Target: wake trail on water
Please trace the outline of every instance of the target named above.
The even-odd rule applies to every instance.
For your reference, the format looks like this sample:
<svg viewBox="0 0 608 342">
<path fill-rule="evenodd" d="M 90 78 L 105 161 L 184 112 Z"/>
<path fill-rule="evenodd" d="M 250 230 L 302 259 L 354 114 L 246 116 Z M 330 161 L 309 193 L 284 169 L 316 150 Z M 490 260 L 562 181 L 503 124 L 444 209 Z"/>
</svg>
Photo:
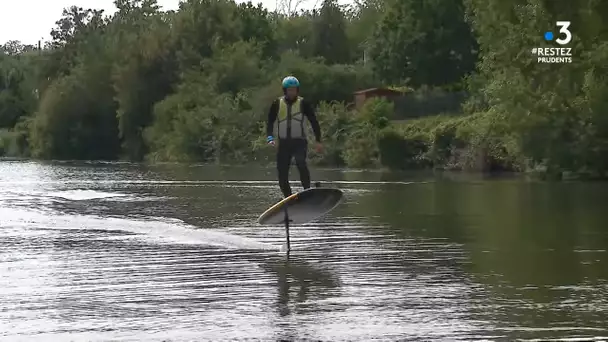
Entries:
<svg viewBox="0 0 608 342">
<path fill-rule="evenodd" d="M 29 181 L 12 181 L 8 182 L 0 181 L 0 184 L 75 184 L 131 184 L 170 185 L 178 185 L 183 184 L 194 185 L 199 184 L 204 185 L 208 184 L 229 185 L 266 184 L 277 185 L 277 180 L 190 180 L 110 180 L 107 179 L 103 180 L 72 180 L 50 181 L 39 180 Z M 320 180 L 320 184 L 341 184 L 350 185 L 354 184 L 359 185 L 404 185 L 423 184 L 434 183 L 431 181 L 324 181 Z M 299 184 L 299 181 L 290 181 L 290 184 Z"/>
<path fill-rule="evenodd" d="M 125 194 L 116 193 L 91 190 L 79 189 L 71 190 L 61 191 L 46 193 L 47 196 L 61 198 L 69 200 L 77 201 L 84 200 L 103 199 L 117 197 L 125 197 Z"/>
<path fill-rule="evenodd" d="M 159 243 L 199 245 L 211 246 L 221 248 L 278 251 L 282 247 L 254 239 L 220 231 L 192 226 L 178 219 L 157 218 L 139 219 L 132 219 L 109 217 L 103 217 L 91 215 L 74 215 L 62 214 L 40 210 L 34 210 L 15 208 L 0 208 L 0 236 L 17 230 L 22 231 L 41 229 L 54 231 L 69 230 L 79 231 L 83 233 L 92 232 L 108 232 L 108 234 L 101 233 L 102 237 L 108 238 L 116 238 L 116 234 L 110 232 L 125 232 L 125 238 L 134 238 L 153 243 Z"/>
<path fill-rule="evenodd" d="M 50 191 L 35 189 L 0 189 L 0 206 L 4 203 L 21 203 L 26 205 L 32 201 L 38 201 L 44 203 L 49 203 L 71 201 L 86 201 L 97 200 L 111 202 L 135 202 L 152 201 L 166 199 L 166 197 L 162 197 L 145 195 L 138 195 L 87 189 L 77 189 L 57 191 Z"/>
<path fill-rule="evenodd" d="M 280 251 L 285 247 L 251 238 L 216 229 L 198 227 L 188 224 L 181 220 L 159 217 L 149 217 L 144 219 L 123 217 L 110 217 L 95 215 L 84 215 L 64 213 L 49 209 L 34 209 L 32 200 L 40 201 L 38 205 L 44 208 L 47 202 L 80 201 L 98 200 L 109 201 L 131 201 L 154 200 L 146 196 L 136 196 L 128 194 L 89 189 L 78 189 L 45 191 L 41 185 L 50 184 L 89 184 L 98 185 L 102 184 L 197 185 L 249 186 L 276 186 L 276 181 L 256 180 L 245 181 L 217 180 L 184 181 L 180 180 L 71 180 L 57 181 L 40 180 L 10 182 L 9 186 L 18 183 L 35 185 L 35 187 L 21 188 L 7 188 L 0 191 L 0 234 L 32 234 L 43 231 L 52 231 L 71 230 L 77 234 L 96 234 L 99 239 L 134 238 L 154 243 L 170 243 L 211 246 L 230 249 Z M 422 184 L 431 182 L 352 181 L 351 181 L 329 181 L 324 184 Z M 114 234 L 110 232 L 124 232 L 125 234 Z M 4 182 L 0 181 L 0 189 Z M 291 181 L 295 184 L 299 181 Z"/>
</svg>

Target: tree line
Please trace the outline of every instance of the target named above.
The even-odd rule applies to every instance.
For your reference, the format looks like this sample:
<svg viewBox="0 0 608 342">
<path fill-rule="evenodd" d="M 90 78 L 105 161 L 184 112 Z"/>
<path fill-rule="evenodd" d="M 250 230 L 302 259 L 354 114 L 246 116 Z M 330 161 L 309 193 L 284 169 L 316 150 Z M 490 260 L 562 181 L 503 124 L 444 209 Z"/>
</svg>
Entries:
<svg viewBox="0 0 608 342">
<path fill-rule="evenodd" d="M 116 0 L 117 13 L 107 16 L 101 10 L 67 7 L 51 32 L 52 40 L 40 48 L 10 41 L 0 47 L 0 155 L 53 159 L 72 159 L 198 162 L 242 162 L 271 160 L 273 151 L 264 145 L 264 120 L 271 101 L 281 94 L 280 81 L 286 75 L 296 75 L 302 84 L 302 95 L 314 102 L 321 122 L 326 149 L 312 158 L 316 163 L 334 166 L 408 168 L 442 168 L 492 170 L 538 171 L 555 176 L 569 174 L 604 177 L 608 167 L 608 26 L 608 2 L 585 0 L 359 0 L 345 7 L 332 0 L 324 0 L 316 10 L 273 12 L 252 3 L 238 3 L 228 0 L 183 0 L 176 11 L 161 11 L 155 0 Z M 406 120 L 395 120 L 395 103 L 380 99 L 368 100 L 362 108 L 353 109 L 353 91 L 380 86 L 400 89 L 421 97 L 434 91 L 467 93 L 458 112 Z M 542 64 L 531 53 L 531 48 L 560 47 L 543 39 L 544 31 L 558 33 L 557 20 L 570 20 L 572 63 Z"/>
</svg>

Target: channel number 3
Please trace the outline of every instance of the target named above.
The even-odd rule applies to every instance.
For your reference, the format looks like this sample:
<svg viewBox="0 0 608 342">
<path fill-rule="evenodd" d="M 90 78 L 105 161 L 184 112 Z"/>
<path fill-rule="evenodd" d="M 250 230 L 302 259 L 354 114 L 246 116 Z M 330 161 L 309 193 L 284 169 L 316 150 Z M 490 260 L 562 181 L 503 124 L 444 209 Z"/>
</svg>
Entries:
<svg viewBox="0 0 608 342">
<path fill-rule="evenodd" d="M 568 28 L 570 28 L 569 27 L 571 23 L 570 21 L 558 21 L 557 20 L 556 25 L 560 28 L 558 33 L 565 34 L 565 38 L 562 39 L 561 37 L 555 40 L 558 44 L 563 45 L 567 44 L 571 41 L 572 37 L 572 35 Z"/>
</svg>

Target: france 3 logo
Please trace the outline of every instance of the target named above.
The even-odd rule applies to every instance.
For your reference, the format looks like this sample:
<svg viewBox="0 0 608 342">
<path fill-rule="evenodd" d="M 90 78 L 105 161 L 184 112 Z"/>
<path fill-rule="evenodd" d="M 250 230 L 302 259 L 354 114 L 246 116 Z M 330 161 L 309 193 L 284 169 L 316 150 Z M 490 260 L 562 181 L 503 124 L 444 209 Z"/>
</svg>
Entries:
<svg viewBox="0 0 608 342">
<path fill-rule="evenodd" d="M 571 42 L 572 38 L 572 34 L 570 30 L 571 21 L 557 21 L 556 25 L 559 29 L 558 33 L 554 35 L 554 32 L 550 31 L 544 33 L 544 39 L 548 42 L 554 42 L 562 46 L 560 47 L 536 47 L 532 48 L 532 53 L 537 59 L 537 63 L 549 64 L 562 63 L 572 63 L 572 49 L 564 46 Z"/>
</svg>

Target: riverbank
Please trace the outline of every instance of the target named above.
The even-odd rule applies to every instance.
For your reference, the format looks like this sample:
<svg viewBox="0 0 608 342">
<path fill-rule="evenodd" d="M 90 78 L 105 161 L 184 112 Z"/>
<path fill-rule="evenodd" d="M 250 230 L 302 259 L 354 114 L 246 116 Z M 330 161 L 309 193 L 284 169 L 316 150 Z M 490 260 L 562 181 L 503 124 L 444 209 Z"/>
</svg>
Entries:
<svg viewBox="0 0 608 342">
<path fill-rule="evenodd" d="M 314 167 L 394 172 L 399 171 L 440 171 L 495 174 L 523 174 L 545 180 L 576 179 L 592 180 L 607 179 L 603 174 L 554 168 L 550 169 L 540 161 L 535 163 L 529 158 L 523 157 L 514 139 L 507 134 L 504 123 L 493 119 L 489 113 L 480 113 L 469 115 L 444 115 L 397 121 L 387 119 L 393 107 L 382 99 L 374 99 L 360 111 L 354 113 L 341 104 L 322 104 L 319 108 L 319 118 L 323 127 L 329 131 L 324 137 L 324 152 L 317 153 L 311 149 L 309 156 L 310 164 Z M 143 160 L 113 159 L 107 160 L 152 164 L 188 164 L 246 165 L 271 166 L 274 162 L 274 149 L 267 146 L 264 137 L 260 135 L 250 145 L 244 144 L 237 150 L 220 149 L 210 156 L 175 154 L 166 153 L 151 152 Z M 21 159 L 48 160 L 58 158 L 42 158 L 31 156 L 27 142 L 27 133 L 4 129 L 0 134 L 0 157 Z"/>
</svg>

